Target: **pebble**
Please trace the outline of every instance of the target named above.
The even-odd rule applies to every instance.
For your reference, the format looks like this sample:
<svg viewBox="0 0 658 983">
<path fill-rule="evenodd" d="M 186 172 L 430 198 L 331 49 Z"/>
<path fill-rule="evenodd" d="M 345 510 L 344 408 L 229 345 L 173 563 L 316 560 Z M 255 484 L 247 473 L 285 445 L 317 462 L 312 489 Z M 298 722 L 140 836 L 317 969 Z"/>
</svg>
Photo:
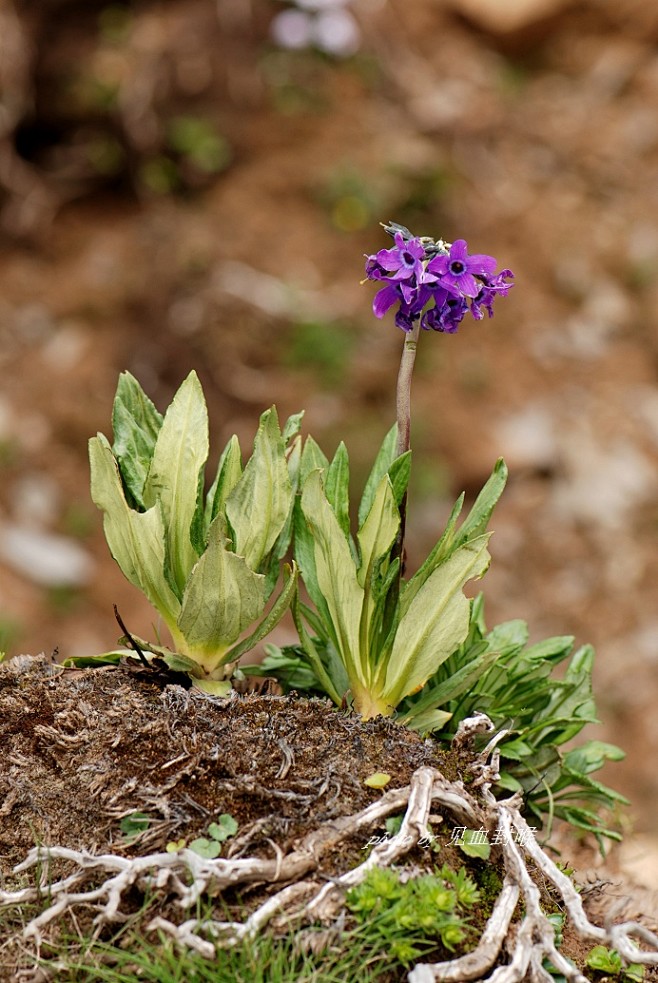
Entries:
<svg viewBox="0 0 658 983">
<path fill-rule="evenodd" d="M 503 0 L 452 0 L 452 4 L 461 14 L 477 24 L 480 28 L 494 33 L 505 34 L 520 30 L 560 12 L 564 8 L 574 5 L 574 0 Z"/>
<path fill-rule="evenodd" d="M 90 554 L 72 539 L 61 535 L 8 522 L 0 526 L 0 560 L 15 571 L 35 583 L 48 588 L 68 587 L 80 588 L 89 583 L 93 569 L 93 562 Z"/>
</svg>

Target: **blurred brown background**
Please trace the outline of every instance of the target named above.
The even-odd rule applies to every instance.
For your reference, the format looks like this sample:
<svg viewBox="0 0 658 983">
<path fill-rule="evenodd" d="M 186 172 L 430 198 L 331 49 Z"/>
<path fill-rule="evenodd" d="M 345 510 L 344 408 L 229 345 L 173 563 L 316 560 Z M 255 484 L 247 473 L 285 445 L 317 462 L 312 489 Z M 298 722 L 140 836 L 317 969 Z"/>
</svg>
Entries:
<svg viewBox="0 0 658 983">
<path fill-rule="evenodd" d="M 359 492 L 375 447 L 393 421 L 395 376 L 403 334 L 370 314 L 374 285 L 360 286 L 364 255 L 389 244 L 378 223 L 392 218 L 421 234 L 468 239 L 471 251 L 491 253 L 516 273 L 516 285 L 491 322 L 465 320 L 457 336 L 422 335 L 413 393 L 415 462 L 410 505 L 410 563 L 418 563 L 437 536 L 457 493 L 475 494 L 501 453 L 511 466 L 511 481 L 494 521 L 493 565 L 484 582 L 489 623 L 516 617 L 529 621 L 532 638 L 568 633 L 597 647 L 596 688 L 603 726 L 596 735 L 623 745 L 629 758 L 604 777 L 632 797 L 637 830 L 656 833 L 658 730 L 658 483 L 658 6 L 639 0 L 358 0 L 342 10 L 354 16 L 351 55 L 274 43 L 271 24 L 286 9 L 316 20 L 320 15 L 276 0 L 149 0 L 109 4 L 99 0 L 1 0 L 0 25 L 0 645 L 10 653 L 59 650 L 60 656 L 106 651 L 118 635 L 111 604 L 137 634 L 150 635 L 152 614 L 111 561 L 88 490 L 87 438 L 99 429 L 107 433 L 118 372 L 130 368 L 162 410 L 189 369 L 198 369 L 208 397 L 216 458 L 232 431 L 248 446 L 260 412 L 274 401 L 282 414 L 306 408 L 305 426 L 330 454 L 343 437 L 351 454 L 354 490 Z"/>
</svg>

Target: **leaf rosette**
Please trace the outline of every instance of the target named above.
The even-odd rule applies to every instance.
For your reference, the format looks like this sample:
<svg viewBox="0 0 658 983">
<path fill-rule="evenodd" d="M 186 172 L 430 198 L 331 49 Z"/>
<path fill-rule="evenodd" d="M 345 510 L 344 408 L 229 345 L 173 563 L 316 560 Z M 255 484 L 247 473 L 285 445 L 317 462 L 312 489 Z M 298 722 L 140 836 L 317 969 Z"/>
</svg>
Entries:
<svg viewBox="0 0 658 983">
<path fill-rule="evenodd" d="M 266 609 L 279 577 L 280 564 L 290 545 L 293 506 L 299 466 L 301 413 L 290 418 L 281 431 L 274 406 L 262 414 L 250 458 L 244 468 L 238 438 L 233 435 L 221 455 L 214 480 L 205 494 L 205 470 L 209 452 L 208 412 L 200 381 L 194 371 L 187 375 L 163 417 L 130 373 L 121 374 L 113 408 L 113 444 L 101 433 L 89 441 L 92 499 L 104 514 L 104 530 L 109 549 L 127 579 L 142 591 L 161 616 L 172 638 L 173 650 L 138 640 L 141 647 L 162 657 L 171 669 L 188 672 L 200 687 L 215 693 L 227 692 L 234 663 L 270 632 L 292 601 L 296 587 L 296 567 L 285 567 L 283 587 L 266 615 Z"/>
<path fill-rule="evenodd" d="M 418 571 L 407 581 L 400 576 L 401 561 L 396 547 L 401 527 L 401 505 L 409 482 L 410 454 L 396 455 L 396 427 L 387 434 L 369 476 L 359 507 L 356 539 L 350 534 L 349 507 L 349 463 L 345 447 L 341 443 L 331 463 L 311 438 L 306 441 L 300 463 L 300 494 L 295 510 L 295 556 L 312 605 L 295 600 L 293 611 L 302 647 L 295 652 L 271 649 L 263 667 L 283 679 L 287 672 L 312 671 L 317 684 L 338 704 L 349 699 L 364 718 L 393 714 L 406 698 L 419 691 L 469 635 L 470 604 L 462 589 L 469 580 L 482 577 L 489 565 L 487 522 L 504 486 L 507 472 L 501 460 L 467 519 L 457 531 L 456 526 L 463 499 L 457 503 L 444 534 Z M 441 725 L 450 715 L 433 707 L 421 723 L 429 728 Z"/>
</svg>

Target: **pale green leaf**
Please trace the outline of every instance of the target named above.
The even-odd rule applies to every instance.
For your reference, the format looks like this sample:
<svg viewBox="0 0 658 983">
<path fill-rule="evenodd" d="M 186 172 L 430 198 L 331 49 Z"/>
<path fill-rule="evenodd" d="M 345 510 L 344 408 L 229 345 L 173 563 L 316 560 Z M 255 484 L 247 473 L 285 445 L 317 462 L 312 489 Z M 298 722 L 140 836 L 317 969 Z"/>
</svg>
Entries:
<svg viewBox="0 0 658 983">
<path fill-rule="evenodd" d="M 285 422 L 282 429 L 282 437 L 285 446 L 299 434 L 304 414 L 304 410 L 292 415 Z"/>
<path fill-rule="evenodd" d="M 189 843 L 189 849 L 204 859 L 215 859 L 221 854 L 221 846 L 216 840 L 209 840 L 203 837 L 195 839 Z"/>
<path fill-rule="evenodd" d="M 494 508 L 501 496 L 506 483 L 508 472 L 504 460 L 499 458 L 491 475 L 483 487 L 468 515 L 459 529 L 455 528 L 462 509 L 464 500 L 464 493 L 459 497 L 454 505 L 442 536 L 419 569 L 407 583 L 403 592 L 403 606 L 408 605 L 418 591 L 437 567 L 443 563 L 460 547 L 484 534 Z"/>
<path fill-rule="evenodd" d="M 126 656 L 133 656 L 135 653 L 127 649 L 120 651 L 113 651 L 97 655 L 81 656 L 69 656 L 60 663 L 65 668 L 81 669 L 90 668 L 95 668 L 106 665 L 119 665 L 122 659 Z"/>
<path fill-rule="evenodd" d="M 293 511 L 293 539 L 295 560 L 299 566 L 303 580 L 311 598 L 325 621 L 329 622 L 329 614 L 323 597 L 318 587 L 315 566 L 315 555 L 313 539 L 301 509 L 301 495 L 297 495 Z M 298 477 L 298 487 L 302 490 L 310 473 L 316 469 L 324 472 L 329 465 L 328 460 L 315 440 L 310 436 L 305 440 L 300 459 Z"/>
<path fill-rule="evenodd" d="M 361 527 L 369 512 L 377 489 L 384 474 L 388 472 L 396 456 L 397 434 L 397 424 L 394 424 L 385 436 L 365 485 L 358 511 L 358 523 Z"/>
<path fill-rule="evenodd" d="M 324 471 L 329 465 L 328 459 L 313 437 L 309 435 L 304 442 L 301 458 L 300 467 L 300 486 L 303 488 L 306 479 L 312 470 L 319 470 Z"/>
<path fill-rule="evenodd" d="M 232 491 L 226 503 L 226 514 L 233 532 L 235 552 L 245 558 L 249 567 L 256 571 L 267 557 L 285 524 L 292 506 L 292 488 L 285 457 L 285 450 L 275 409 L 271 408 L 262 415 L 254 444 L 254 450 L 241 478 Z"/>
<path fill-rule="evenodd" d="M 480 492 L 466 519 L 458 531 L 455 541 L 456 546 L 460 546 L 482 535 L 486 530 L 493 511 L 503 492 L 508 478 L 508 470 L 504 460 L 500 458 L 496 463 L 491 475 Z"/>
<path fill-rule="evenodd" d="M 336 517 L 324 493 L 320 471 L 314 471 L 308 477 L 303 488 L 301 504 L 303 514 L 313 537 L 316 575 L 318 588 L 325 601 L 329 616 L 333 639 L 339 652 L 351 682 L 355 677 L 363 681 L 363 671 L 360 665 L 359 640 L 359 625 L 364 597 L 364 593 L 357 580 L 356 570 L 349 546 Z"/>
<path fill-rule="evenodd" d="M 129 495 L 138 507 L 144 509 L 143 491 L 158 434 L 162 424 L 162 416 L 144 392 L 139 383 L 129 372 L 123 372 L 119 377 L 113 408 L 112 423 L 114 439 L 112 449 L 119 465 L 122 478 Z"/>
<path fill-rule="evenodd" d="M 420 711 L 416 713 L 412 712 L 406 714 L 400 718 L 400 722 L 411 729 L 421 733 L 428 733 L 442 729 L 447 721 L 451 719 L 452 713 L 435 708 Z"/>
<path fill-rule="evenodd" d="M 238 823 L 232 815 L 227 813 L 222 813 L 217 822 L 210 823 L 208 827 L 208 835 L 218 842 L 224 842 L 225 840 L 234 836 L 238 829 Z"/>
<path fill-rule="evenodd" d="M 469 628 L 470 605 L 462 590 L 468 580 L 482 576 L 486 570 L 490 559 L 486 547 L 488 536 L 483 536 L 462 547 L 433 572 L 414 597 L 400 621 L 390 656 L 386 675 L 384 696 L 395 707 L 403 697 L 418 691 L 466 638 Z"/>
<path fill-rule="evenodd" d="M 193 569 L 187 583 L 177 626 L 191 649 L 221 654 L 239 637 L 240 633 L 262 614 L 266 601 L 263 576 L 250 569 L 244 558 L 228 550 L 223 539 L 221 526 L 213 524 L 210 529 L 208 547 Z"/>
<path fill-rule="evenodd" d="M 169 651 L 161 655 L 161 657 L 169 669 L 175 672 L 186 673 L 194 680 L 202 678 L 203 670 L 193 659 L 179 653 Z"/>
<path fill-rule="evenodd" d="M 393 490 L 396 503 L 399 507 L 407 490 L 411 471 L 411 451 L 408 451 L 403 454 L 394 460 L 388 470 L 388 474 L 390 479 Z"/>
<path fill-rule="evenodd" d="M 242 476 L 242 466 L 240 445 L 237 436 L 233 435 L 224 449 L 218 463 L 217 474 L 209 491 L 206 501 L 205 521 L 207 529 L 218 514 L 224 512 L 226 501 L 235 486 Z"/>
<path fill-rule="evenodd" d="M 477 656 L 458 669 L 445 679 L 435 685 L 428 684 L 423 691 L 422 697 L 414 702 L 404 715 L 403 722 L 408 723 L 413 720 L 413 726 L 417 729 L 415 721 L 416 716 L 427 711 L 431 712 L 436 708 L 456 698 L 464 692 L 471 689 L 476 682 L 486 673 L 499 656 L 495 650 L 487 650 L 485 645 Z"/>
<path fill-rule="evenodd" d="M 374 772 L 363 780 L 363 784 L 371 788 L 376 789 L 384 788 L 391 780 L 391 775 L 385 772 Z"/>
<path fill-rule="evenodd" d="M 400 561 L 394 562 L 394 570 L 388 570 L 390 552 L 399 530 L 400 518 L 389 477 L 386 473 L 382 478 L 375 494 L 372 506 L 367 517 L 358 532 L 360 559 L 358 582 L 365 592 L 360 629 L 360 644 L 362 653 L 373 662 L 375 646 L 372 642 L 379 637 L 385 613 L 387 594 L 398 575 Z"/>
<path fill-rule="evenodd" d="M 232 692 L 232 685 L 230 680 L 214 680 L 202 678 L 195 678 L 193 681 L 193 687 L 209 695 L 219 698 L 225 698 Z"/>
<path fill-rule="evenodd" d="M 345 444 L 341 441 L 329 466 L 326 471 L 325 478 L 325 494 L 332 507 L 345 536 L 349 539 L 350 531 L 349 494 L 349 459 Z"/>
<path fill-rule="evenodd" d="M 226 652 L 222 660 L 222 664 L 236 661 L 270 633 L 279 622 L 295 597 L 297 582 L 297 569 L 294 563 L 292 569 L 286 564 L 284 568 L 284 585 L 278 597 L 271 607 L 266 616 L 248 636 Z M 265 596 L 269 596 L 269 590 L 265 587 Z"/>
<path fill-rule="evenodd" d="M 387 474 L 384 474 L 375 492 L 370 510 L 357 534 L 360 550 L 360 563 L 358 575 L 359 584 L 368 589 L 377 561 L 390 552 L 398 532 L 400 524 L 399 512 L 395 502 L 391 483 Z"/>
<path fill-rule="evenodd" d="M 91 470 L 91 496 L 94 502 L 104 513 L 104 532 L 111 553 L 128 580 L 142 591 L 170 626 L 179 614 L 180 604 L 165 578 L 165 533 L 160 507 L 155 505 L 145 512 L 138 512 L 130 508 L 127 504 L 117 464 L 107 439 L 101 434 L 89 441 L 89 450 Z"/>
<path fill-rule="evenodd" d="M 290 509 L 285 523 L 270 553 L 269 562 L 263 570 L 267 578 L 267 594 L 270 595 L 274 589 L 279 575 L 280 563 L 289 551 L 292 538 L 295 509 L 294 504 L 297 499 L 301 458 L 302 444 L 301 436 L 295 435 L 285 452 L 285 456 L 291 487 L 291 501 L 294 505 Z"/>
<path fill-rule="evenodd" d="M 204 395 L 198 378 L 194 370 L 188 376 L 175 395 L 166 413 L 156 442 L 151 467 L 144 489 L 144 499 L 148 507 L 160 503 L 165 527 L 168 566 L 172 588 L 181 598 L 189 575 L 198 557 L 191 540 L 191 529 L 198 505 L 199 474 L 205 464 L 209 452 L 208 418 Z"/>
<path fill-rule="evenodd" d="M 403 592 L 404 603 L 408 605 L 415 595 L 431 574 L 453 551 L 456 525 L 463 506 L 464 493 L 457 500 L 453 507 L 444 530 L 439 540 L 416 572 L 405 585 Z"/>
<path fill-rule="evenodd" d="M 488 860 L 491 852 L 491 847 L 488 841 L 486 831 L 482 830 L 474 830 L 466 829 L 461 839 L 457 841 L 458 845 L 466 856 L 483 860 Z"/>
</svg>

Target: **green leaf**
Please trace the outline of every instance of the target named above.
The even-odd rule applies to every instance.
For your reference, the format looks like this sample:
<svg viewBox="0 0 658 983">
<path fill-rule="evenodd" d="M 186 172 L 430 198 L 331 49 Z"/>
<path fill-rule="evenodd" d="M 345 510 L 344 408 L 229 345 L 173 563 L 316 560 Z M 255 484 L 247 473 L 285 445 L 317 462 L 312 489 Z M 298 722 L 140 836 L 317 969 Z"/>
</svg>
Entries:
<svg viewBox="0 0 658 983">
<path fill-rule="evenodd" d="M 235 835 L 238 829 L 238 823 L 232 815 L 227 813 L 222 813 L 217 822 L 211 823 L 208 827 L 208 835 L 218 842 L 223 842 L 227 839 Z"/>
<path fill-rule="evenodd" d="M 126 842 L 129 842 L 137 838 L 141 833 L 146 831 L 153 819 L 142 812 L 135 812 L 123 817 L 120 823 L 120 830 Z"/>
<path fill-rule="evenodd" d="M 292 414 L 286 421 L 282 429 L 282 437 L 285 445 L 289 444 L 299 433 L 304 415 L 304 411 L 303 410 L 295 414 Z"/>
<path fill-rule="evenodd" d="M 278 597 L 263 620 L 250 635 L 226 652 L 222 662 L 227 663 L 234 662 L 251 649 L 270 633 L 279 622 L 295 597 L 297 581 L 297 569 L 294 563 L 292 570 L 287 564 L 284 569 L 284 585 Z"/>
<path fill-rule="evenodd" d="M 588 774 L 602 768 L 607 761 L 620 761 L 625 759 L 625 752 L 617 746 L 597 740 L 589 740 L 582 745 L 567 752 L 565 756 L 565 764 L 570 768 L 583 774 Z"/>
<path fill-rule="evenodd" d="M 207 529 L 218 514 L 224 514 L 226 501 L 242 475 L 242 468 L 240 444 L 237 436 L 233 434 L 221 455 L 218 464 L 217 473 L 206 499 L 205 524 Z"/>
<path fill-rule="evenodd" d="M 399 507 L 407 490 L 411 471 L 411 451 L 408 451 L 393 461 L 388 471 L 388 475 L 390 479 L 396 503 Z"/>
<path fill-rule="evenodd" d="M 622 970 L 622 962 L 620 956 L 615 950 L 611 950 L 602 945 L 596 945 L 588 954 L 586 958 L 586 965 L 590 968 L 596 971 L 606 973 L 620 974 Z"/>
<path fill-rule="evenodd" d="M 359 624 L 364 597 L 364 593 L 357 580 L 356 570 L 349 546 L 336 517 L 324 493 L 320 471 L 313 471 L 306 480 L 302 493 L 301 508 L 313 538 L 315 566 L 318 590 L 324 599 L 330 620 L 328 627 L 345 666 L 351 683 L 355 677 L 363 682 L 363 673 L 359 656 Z"/>
<path fill-rule="evenodd" d="M 376 491 L 384 475 L 388 472 L 396 457 L 397 433 L 397 424 L 394 424 L 385 436 L 366 483 L 358 510 L 358 523 L 359 527 L 363 524 L 372 506 Z"/>
<path fill-rule="evenodd" d="M 497 625 L 486 637 L 489 647 L 501 656 L 505 657 L 521 651 L 527 642 L 529 633 L 527 625 L 522 619 L 514 619 Z"/>
<path fill-rule="evenodd" d="M 196 555 L 200 556 L 206 548 L 206 537 L 207 529 L 205 519 L 204 490 L 205 482 L 205 475 L 203 466 L 199 471 L 197 479 L 197 485 L 196 506 L 190 526 L 190 542 Z"/>
<path fill-rule="evenodd" d="M 349 460 L 345 444 L 341 441 L 329 466 L 326 471 L 325 478 L 325 494 L 334 511 L 345 536 L 349 541 L 350 531 L 349 494 Z"/>
<path fill-rule="evenodd" d="M 72 656 L 63 660 L 61 664 L 64 668 L 82 669 L 87 668 L 96 668 L 106 665 L 119 665 L 121 659 L 127 655 L 132 654 L 127 650 L 120 652 L 111 652 L 90 656 Z"/>
<path fill-rule="evenodd" d="M 319 638 L 313 640 L 306 629 L 302 616 L 302 610 L 304 606 L 300 604 L 298 594 L 292 605 L 292 613 L 296 628 L 305 654 L 313 670 L 318 686 L 324 690 L 336 705 L 340 705 L 343 697 L 349 688 L 349 682 L 347 678 L 344 664 L 329 641 L 326 641 L 325 652 L 331 652 L 332 657 L 327 658 L 326 665 L 319 653 L 315 642 L 320 642 Z"/>
<path fill-rule="evenodd" d="M 411 729 L 419 732 L 423 734 L 442 729 L 447 722 L 452 718 L 452 713 L 431 707 L 427 709 L 412 710 L 399 718 L 400 722 Z"/>
<path fill-rule="evenodd" d="M 467 580 L 483 576 L 490 559 L 486 548 L 488 537 L 482 536 L 462 547 L 432 573 L 409 604 L 400 620 L 389 659 L 384 690 L 390 704 L 396 706 L 403 697 L 420 689 L 439 667 L 465 639 L 469 631 L 470 603 L 461 591 Z"/>
<path fill-rule="evenodd" d="M 507 478 L 507 468 L 503 460 L 499 459 L 490 477 L 478 496 L 468 516 L 460 528 L 456 530 L 456 524 L 463 507 L 464 495 L 460 496 L 454 505 L 442 536 L 421 566 L 405 586 L 403 591 L 404 603 L 408 604 L 436 569 L 443 563 L 459 548 L 474 540 L 484 533 L 494 508 L 504 489 Z"/>
<path fill-rule="evenodd" d="M 325 471 L 329 465 L 328 459 L 312 436 L 308 436 L 305 441 L 301 456 L 300 469 L 300 487 L 303 487 L 306 479 L 313 470 Z"/>
<path fill-rule="evenodd" d="M 156 441 L 163 419 L 136 379 L 128 372 L 123 372 L 119 377 L 113 408 L 112 421 L 114 440 L 112 450 L 118 462 L 124 484 L 130 498 L 142 511 L 146 508 L 143 498 L 143 489 L 150 466 Z"/>
<path fill-rule="evenodd" d="M 508 470 L 504 461 L 501 457 L 495 465 L 492 473 L 479 494 L 468 516 L 458 531 L 455 541 L 455 546 L 458 547 L 481 536 L 486 530 L 493 511 L 501 496 L 507 482 Z"/>
<path fill-rule="evenodd" d="M 107 440 L 101 433 L 89 441 L 91 473 L 91 496 L 94 502 L 104 513 L 104 532 L 110 551 L 126 577 L 131 583 L 141 589 L 171 628 L 179 612 L 180 604 L 165 577 L 165 529 L 160 508 L 156 504 L 145 512 L 136 512 L 127 505 L 117 463 Z"/>
<path fill-rule="evenodd" d="M 257 570 L 272 548 L 285 524 L 292 506 L 293 495 L 285 457 L 285 450 L 275 409 L 271 409 L 262 414 L 254 443 L 254 451 L 239 482 L 235 485 L 226 503 L 226 513 L 234 538 L 235 552 L 244 557 L 251 570 Z"/>
<path fill-rule="evenodd" d="M 224 698 L 228 697 L 232 690 L 232 685 L 230 680 L 217 680 L 194 678 L 193 683 L 194 688 L 217 698 Z"/>
<path fill-rule="evenodd" d="M 498 657 L 498 652 L 485 650 L 478 650 L 477 656 L 436 685 L 428 685 L 423 689 L 421 697 L 405 710 L 402 721 L 415 729 L 422 730 L 422 726 L 417 722 L 425 713 L 429 713 L 435 708 L 443 705 L 471 689 L 478 679 L 485 674 Z M 448 714 L 447 720 L 453 714 Z"/>
<path fill-rule="evenodd" d="M 488 860 L 491 851 L 491 847 L 487 839 L 485 831 L 479 830 L 475 830 L 465 829 L 462 836 L 457 842 L 463 853 L 470 857 L 478 858 L 484 860 Z"/>
<path fill-rule="evenodd" d="M 214 859 L 220 856 L 221 848 L 220 844 L 216 841 L 202 837 L 195 839 L 189 843 L 189 849 L 205 859 Z"/>
<path fill-rule="evenodd" d="M 329 615 L 325 600 L 318 587 L 315 565 L 315 549 L 312 535 L 301 508 L 301 494 L 296 496 L 293 512 L 293 539 L 295 559 L 300 569 L 302 578 L 312 600 L 325 622 L 329 622 Z M 329 465 L 328 460 L 314 439 L 309 436 L 304 443 L 299 467 L 298 482 L 299 488 L 303 489 L 308 477 L 313 470 L 324 472 Z"/>
<path fill-rule="evenodd" d="M 199 474 L 204 467 L 209 452 L 208 419 L 205 401 L 198 377 L 193 370 L 179 388 L 166 412 L 155 446 L 151 467 L 144 489 L 144 500 L 147 506 L 160 505 L 165 529 L 167 568 L 172 589 L 181 599 L 189 575 L 198 557 L 191 540 L 191 529 L 198 505 Z"/>
<path fill-rule="evenodd" d="M 384 788 L 391 780 L 391 775 L 384 772 L 374 772 L 363 780 L 363 784 L 371 788 L 376 789 Z"/>
<path fill-rule="evenodd" d="M 210 529 L 208 547 L 193 569 L 186 587 L 177 626 L 191 649 L 205 653 L 209 656 L 222 655 L 247 627 L 262 614 L 266 602 L 264 577 L 250 569 L 244 557 L 237 555 L 226 548 L 220 523 L 214 522 Z"/>
<path fill-rule="evenodd" d="M 574 636 L 556 636 L 530 646 L 526 649 L 525 658 L 531 661 L 541 662 L 543 660 L 549 660 L 557 664 L 567 657 L 573 646 L 574 640 Z"/>
<path fill-rule="evenodd" d="M 372 505 L 357 534 L 360 550 L 360 562 L 358 576 L 360 586 L 368 588 L 372 579 L 377 561 L 389 553 L 397 535 L 400 524 L 399 512 L 395 502 L 391 483 L 388 475 L 384 474 L 374 495 Z"/>
</svg>

